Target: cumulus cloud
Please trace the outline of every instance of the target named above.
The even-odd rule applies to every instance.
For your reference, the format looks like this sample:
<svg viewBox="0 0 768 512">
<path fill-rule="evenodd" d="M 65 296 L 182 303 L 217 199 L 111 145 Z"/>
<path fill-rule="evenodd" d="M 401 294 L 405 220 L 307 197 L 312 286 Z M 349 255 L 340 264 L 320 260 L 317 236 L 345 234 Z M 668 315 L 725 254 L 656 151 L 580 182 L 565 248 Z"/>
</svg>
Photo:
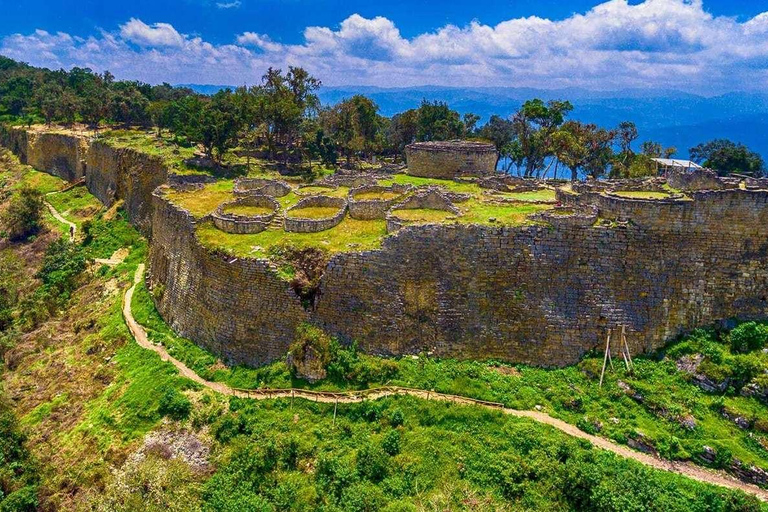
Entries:
<svg viewBox="0 0 768 512">
<path fill-rule="evenodd" d="M 168 23 L 147 24 L 135 18 L 120 26 L 118 33 L 105 32 L 86 38 L 40 30 L 28 35 L 14 34 L 0 40 L 0 53 L 36 64 L 56 67 L 86 64 L 95 69 L 109 69 L 118 76 L 154 81 L 198 82 L 240 84 L 257 82 L 266 67 L 304 66 L 327 84 L 359 84 L 389 86 L 432 85 L 562 87 L 577 86 L 595 89 L 613 89 L 626 87 L 679 88 L 700 93 L 757 88 L 768 79 L 768 11 L 745 21 L 710 14 L 702 0 L 649 0 L 632 4 L 627 0 L 609 0 L 589 10 L 558 21 L 535 17 L 510 19 L 492 26 L 475 21 L 463 26 L 450 25 L 412 38 L 404 38 L 394 22 L 384 17 L 365 18 L 355 13 L 335 27 L 307 27 L 301 44 L 285 44 L 272 40 L 269 35 L 249 31 L 235 36 L 233 45 L 213 45 L 200 38 L 180 33 Z"/>
<path fill-rule="evenodd" d="M 120 35 L 126 40 L 145 47 L 177 47 L 182 46 L 185 38 L 171 25 L 167 23 L 156 23 L 150 26 L 138 19 L 131 18 L 128 22 L 120 26 Z"/>
<path fill-rule="evenodd" d="M 241 1 L 239 0 L 233 0 L 235 1 L 227 2 L 218 2 L 216 3 L 216 7 L 220 9 L 235 9 L 240 7 L 241 5 Z"/>
</svg>

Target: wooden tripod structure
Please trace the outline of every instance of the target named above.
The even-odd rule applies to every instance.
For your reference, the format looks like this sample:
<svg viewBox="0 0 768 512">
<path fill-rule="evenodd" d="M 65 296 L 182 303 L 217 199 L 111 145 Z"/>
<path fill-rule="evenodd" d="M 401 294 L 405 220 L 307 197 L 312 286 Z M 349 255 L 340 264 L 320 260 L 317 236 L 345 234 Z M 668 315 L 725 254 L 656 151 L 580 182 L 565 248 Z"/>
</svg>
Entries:
<svg viewBox="0 0 768 512">
<path fill-rule="evenodd" d="M 626 338 L 626 330 L 624 325 L 622 325 L 621 329 L 620 352 L 624 360 L 626 368 L 630 372 L 634 370 L 634 364 L 632 360 L 631 353 Z M 601 388 L 602 386 L 607 365 L 610 363 L 611 369 L 614 369 L 611 353 L 611 344 L 612 330 L 609 328 L 607 336 L 605 349 L 604 360 L 601 372 L 599 387 Z"/>
</svg>

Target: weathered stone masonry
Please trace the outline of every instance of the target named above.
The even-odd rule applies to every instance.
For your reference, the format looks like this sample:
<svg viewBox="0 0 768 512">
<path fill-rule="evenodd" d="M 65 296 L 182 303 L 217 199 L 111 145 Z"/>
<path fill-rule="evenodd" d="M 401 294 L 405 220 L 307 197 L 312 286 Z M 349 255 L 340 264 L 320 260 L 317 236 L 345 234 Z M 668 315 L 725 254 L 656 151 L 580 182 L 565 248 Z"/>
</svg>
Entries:
<svg viewBox="0 0 768 512">
<path fill-rule="evenodd" d="M 608 328 L 626 324 L 632 352 L 655 348 L 679 332 L 734 316 L 761 317 L 768 315 L 768 192 L 737 189 L 694 193 L 690 201 L 640 201 L 602 195 L 596 203 L 600 218 L 620 220 L 604 226 L 566 217 L 549 225 L 514 227 L 451 225 L 405 227 L 385 240 L 381 250 L 334 255 L 328 265 L 314 303 L 307 311 L 268 261 L 225 256 L 200 246 L 192 217 L 156 191 L 153 199 L 147 191 L 152 183 L 168 179 L 149 157 L 138 154 L 120 156 L 120 150 L 99 149 L 91 156 L 95 143 L 87 150 L 85 174 L 89 189 L 102 199 L 112 184 L 115 198 L 125 200 L 133 223 L 142 226 L 151 211 L 150 282 L 160 313 L 178 332 L 235 363 L 260 364 L 283 356 L 300 322 L 309 321 L 346 340 L 354 339 L 370 353 L 399 354 L 430 350 L 441 356 L 495 358 L 541 365 L 562 365 L 576 362 L 584 352 L 602 344 Z M 3 143 L 36 167 L 57 173 L 27 158 L 45 148 L 30 149 L 24 133 L 0 134 Z M 53 157 L 37 162 L 49 165 Z"/>
</svg>

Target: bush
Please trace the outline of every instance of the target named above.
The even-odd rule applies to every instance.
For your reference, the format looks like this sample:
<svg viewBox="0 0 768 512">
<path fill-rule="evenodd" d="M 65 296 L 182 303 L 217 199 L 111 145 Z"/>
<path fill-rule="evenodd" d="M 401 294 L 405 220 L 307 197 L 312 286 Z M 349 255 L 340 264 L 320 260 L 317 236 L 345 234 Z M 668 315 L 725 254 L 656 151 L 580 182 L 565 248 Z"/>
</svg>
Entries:
<svg viewBox="0 0 768 512">
<path fill-rule="evenodd" d="M 402 410 L 398 408 L 393 411 L 390 420 L 390 424 L 394 427 L 400 426 L 404 424 L 404 416 Z"/>
<path fill-rule="evenodd" d="M 2 216 L 2 223 L 7 233 L 8 238 L 13 241 L 22 241 L 39 232 L 42 224 L 42 212 L 44 205 L 42 194 L 36 190 L 25 186 L 18 191 L 11 201 L 7 209 Z"/>
<path fill-rule="evenodd" d="M 384 437 L 382 441 L 382 448 L 388 455 L 392 456 L 396 455 L 400 453 L 400 449 L 401 435 L 399 431 L 395 430 L 390 430 Z"/>
<path fill-rule="evenodd" d="M 160 399 L 158 411 L 162 416 L 166 416 L 176 420 L 182 420 L 187 419 L 191 411 L 191 403 L 187 397 L 174 388 L 168 388 L 164 393 Z"/>
<path fill-rule="evenodd" d="M 356 465 L 358 473 L 361 477 L 376 482 L 381 481 L 386 475 L 389 462 L 389 458 L 383 448 L 376 444 L 369 443 L 362 446 L 357 454 Z"/>
<path fill-rule="evenodd" d="M 738 326 L 731 331 L 729 338 L 732 351 L 736 353 L 744 353 L 764 348 L 768 340 L 768 327 L 754 322 L 747 322 Z"/>
<path fill-rule="evenodd" d="M 49 245 L 44 256 L 43 265 L 35 276 L 42 281 L 45 287 L 55 296 L 62 296 L 67 299 L 70 293 L 77 287 L 77 278 L 86 266 L 85 258 L 80 247 L 61 237 Z"/>
<path fill-rule="evenodd" d="M 379 512 L 387 501 L 381 489 L 376 485 L 366 482 L 359 482 L 352 485 L 344 490 L 341 502 L 345 512 Z"/>
</svg>

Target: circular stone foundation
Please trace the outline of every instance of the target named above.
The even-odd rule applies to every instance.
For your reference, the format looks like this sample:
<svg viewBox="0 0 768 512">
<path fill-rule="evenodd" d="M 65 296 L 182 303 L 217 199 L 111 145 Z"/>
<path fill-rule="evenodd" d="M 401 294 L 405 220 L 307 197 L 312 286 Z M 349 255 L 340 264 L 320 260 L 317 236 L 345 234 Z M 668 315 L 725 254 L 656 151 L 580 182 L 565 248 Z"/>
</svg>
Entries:
<svg viewBox="0 0 768 512">
<path fill-rule="evenodd" d="M 236 178 L 233 190 L 235 197 L 243 197 L 253 195 L 262 195 L 276 197 L 283 197 L 292 191 L 291 187 L 285 182 L 260 178 Z"/>
<path fill-rule="evenodd" d="M 296 195 L 303 197 L 319 196 L 330 193 L 335 191 L 338 187 L 334 185 L 320 184 L 312 184 L 308 185 L 304 185 L 300 186 L 294 191 Z"/>
<path fill-rule="evenodd" d="M 497 152 L 494 144 L 470 141 L 460 141 L 431 142 L 419 142 L 411 144 L 406 147 L 407 170 L 408 175 L 431 178 L 452 179 L 464 175 L 483 176 L 492 175 L 495 171 L 497 160 Z"/>
<path fill-rule="evenodd" d="M 352 218 L 360 220 L 366 220 L 385 219 L 388 210 L 396 203 L 401 200 L 403 196 L 411 187 L 396 184 L 389 187 L 380 186 L 376 185 L 357 188 L 350 192 L 349 197 L 349 213 Z"/>
<path fill-rule="evenodd" d="M 250 195 L 235 200 L 223 203 L 217 207 L 211 216 L 213 223 L 219 230 L 233 234 L 253 234 L 264 231 L 279 210 L 280 205 L 274 198 L 266 195 Z M 265 210 L 269 213 L 247 214 L 249 208 L 257 212 Z"/>
<path fill-rule="evenodd" d="M 339 197 L 323 196 L 309 196 L 301 200 L 287 211 L 284 223 L 284 229 L 289 232 L 310 233 L 318 232 L 330 229 L 342 222 L 346 213 L 347 207 L 347 200 Z M 336 213 L 328 217 L 315 218 L 310 215 L 311 209 L 326 209 L 324 208 L 334 209 Z M 306 216 L 302 216 L 302 210 L 307 210 Z"/>
</svg>

